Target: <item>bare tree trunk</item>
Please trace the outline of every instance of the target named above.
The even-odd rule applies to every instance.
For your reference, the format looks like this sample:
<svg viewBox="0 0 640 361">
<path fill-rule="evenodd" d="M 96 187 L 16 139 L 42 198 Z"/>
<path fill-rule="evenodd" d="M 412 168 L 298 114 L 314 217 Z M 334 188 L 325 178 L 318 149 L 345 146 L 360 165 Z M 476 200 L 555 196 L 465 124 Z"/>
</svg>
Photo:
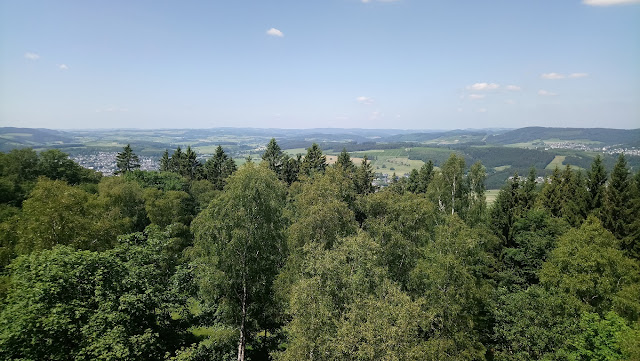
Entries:
<svg viewBox="0 0 640 361">
<path fill-rule="evenodd" d="M 247 309 L 246 311 L 247 295 L 247 291 L 246 284 L 247 283 L 243 284 L 242 307 L 242 312 L 240 330 L 240 338 L 238 346 L 238 356 L 237 361 L 245 361 L 245 347 L 246 343 L 245 326 L 246 317 Z"/>
</svg>

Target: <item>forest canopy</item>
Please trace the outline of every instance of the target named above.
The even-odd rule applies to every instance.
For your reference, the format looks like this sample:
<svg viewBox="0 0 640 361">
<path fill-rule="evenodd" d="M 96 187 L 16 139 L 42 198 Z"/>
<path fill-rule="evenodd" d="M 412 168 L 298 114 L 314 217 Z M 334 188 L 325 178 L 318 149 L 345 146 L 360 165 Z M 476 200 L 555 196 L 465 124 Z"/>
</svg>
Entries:
<svg viewBox="0 0 640 361">
<path fill-rule="evenodd" d="M 345 148 L 332 166 L 316 143 L 304 155 L 290 156 L 272 138 L 260 159 L 250 159 L 240 167 L 221 147 L 204 163 L 191 148 L 166 151 L 160 160 L 161 171 L 139 171 L 135 149 L 128 145 L 118 156 L 119 175 L 107 177 L 79 166 L 59 150 L 16 149 L 0 155 L 0 360 L 612 360 L 640 360 L 640 172 L 632 173 L 623 154 L 609 173 L 599 156 L 583 171 L 558 167 L 541 183 L 534 169 L 509 178 L 492 204 L 486 202 L 486 164 L 454 154 L 435 167 L 432 159 L 405 178 L 395 178 L 387 188 L 374 187 L 372 168 L 366 157 L 356 165 Z"/>
</svg>

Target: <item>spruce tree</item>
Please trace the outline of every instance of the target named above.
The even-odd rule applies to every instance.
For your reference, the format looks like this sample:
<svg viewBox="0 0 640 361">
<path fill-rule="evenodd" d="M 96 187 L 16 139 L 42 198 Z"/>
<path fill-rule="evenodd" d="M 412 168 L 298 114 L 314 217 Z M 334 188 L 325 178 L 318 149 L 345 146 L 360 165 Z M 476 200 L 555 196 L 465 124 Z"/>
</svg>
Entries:
<svg viewBox="0 0 640 361">
<path fill-rule="evenodd" d="M 634 216 L 632 213 L 632 187 L 629 171 L 625 157 L 621 153 L 611 173 L 604 197 L 602 216 L 603 225 L 619 239 L 623 239 L 629 235 L 629 225 L 633 224 Z"/>
<path fill-rule="evenodd" d="M 375 175 L 372 167 L 369 161 L 367 156 L 365 154 L 360 166 L 356 170 L 354 182 L 356 189 L 357 194 L 369 194 L 375 192 L 375 187 L 373 184 L 373 180 L 375 179 Z"/>
<path fill-rule="evenodd" d="M 590 211 L 597 215 L 598 215 L 602 208 L 606 182 L 607 180 L 607 173 L 600 155 L 597 155 L 591 164 L 591 168 L 587 173 L 587 187 L 589 194 L 589 207 Z"/>
<path fill-rule="evenodd" d="M 189 145 L 185 154 L 185 159 L 183 171 L 182 175 L 187 177 L 189 179 L 197 179 L 201 177 L 202 171 L 202 165 L 197 159 L 197 154 L 192 150 Z"/>
<path fill-rule="evenodd" d="M 301 172 L 309 176 L 317 172 L 324 172 L 327 166 L 326 161 L 326 156 L 322 152 L 319 146 L 314 142 L 311 147 L 307 149 L 307 153 L 302 162 L 301 167 Z"/>
<path fill-rule="evenodd" d="M 213 157 L 207 160 L 204 167 L 204 171 L 206 179 L 213 183 L 216 189 L 221 190 L 223 189 L 226 182 L 226 178 L 236 171 L 236 165 L 232 158 L 226 154 L 221 146 L 218 146 Z"/>
<path fill-rule="evenodd" d="M 165 150 L 160 161 L 160 171 L 169 171 L 170 169 L 170 160 L 169 156 L 168 151 L 166 148 Z"/>
<path fill-rule="evenodd" d="M 541 192 L 541 202 L 544 207 L 549 210 L 552 215 L 559 218 L 562 217 L 562 206 L 563 202 L 562 185 L 562 177 L 559 169 L 556 165 L 551 177 L 547 179 L 545 184 Z"/>
<path fill-rule="evenodd" d="M 126 173 L 134 170 L 140 168 L 139 157 L 135 154 L 134 154 L 130 145 L 131 144 L 127 144 L 123 149 L 123 151 L 117 154 L 116 158 L 116 162 L 118 170 L 115 173 L 117 174 Z"/>
<path fill-rule="evenodd" d="M 275 172 L 276 174 L 280 175 L 282 171 L 283 163 L 283 153 L 281 149 L 274 138 L 272 138 L 267 146 L 265 151 L 262 156 L 262 160 L 268 163 L 268 168 Z"/>
<path fill-rule="evenodd" d="M 350 155 L 347 151 L 344 147 L 342 151 L 336 160 L 335 167 L 342 170 L 346 172 L 352 172 L 355 170 L 355 166 L 352 161 Z"/>
</svg>

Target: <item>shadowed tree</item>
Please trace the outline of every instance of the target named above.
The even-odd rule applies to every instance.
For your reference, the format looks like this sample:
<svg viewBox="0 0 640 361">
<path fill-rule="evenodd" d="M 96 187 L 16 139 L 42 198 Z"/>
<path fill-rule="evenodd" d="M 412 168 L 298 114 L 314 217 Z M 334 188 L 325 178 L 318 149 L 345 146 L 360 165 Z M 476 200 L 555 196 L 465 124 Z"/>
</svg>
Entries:
<svg viewBox="0 0 640 361">
<path fill-rule="evenodd" d="M 590 169 L 587 173 L 587 187 L 589 194 L 589 207 L 590 211 L 598 215 L 603 205 L 604 194 L 606 187 L 606 183 L 608 176 L 600 155 L 597 155 L 593 161 Z"/>
<path fill-rule="evenodd" d="M 313 143 L 311 147 L 307 149 L 307 153 L 303 160 L 300 168 L 300 172 L 310 176 L 317 172 L 324 172 L 327 165 L 326 160 L 326 156 L 322 152 L 322 151 L 316 143 Z"/>
<path fill-rule="evenodd" d="M 283 163 L 283 153 L 280 147 L 276 142 L 275 138 L 272 138 L 267 146 L 265 151 L 262 156 L 262 160 L 266 162 L 269 168 L 277 174 L 280 175 L 282 171 Z"/>
<path fill-rule="evenodd" d="M 130 145 L 131 144 L 127 144 L 123 149 L 123 151 L 117 154 L 116 159 L 118 171 L 117 169 L 116 174 L 125 173 L 132 171 L 136 169 L 140 168 L 139 157 L 135 154 L 134 154 Z"/>
<path fill-rule="evenodd" d="M 216 189 L 221 190 L 223 189 L 227 178 L 237 169 L 234 160 L 226 154 L 221 146 L 218 146 L 213 157 L 209 158 L 205 164 L 204 169 L 205 175 L 208 180 L 213 183 Z"/>
</svg>

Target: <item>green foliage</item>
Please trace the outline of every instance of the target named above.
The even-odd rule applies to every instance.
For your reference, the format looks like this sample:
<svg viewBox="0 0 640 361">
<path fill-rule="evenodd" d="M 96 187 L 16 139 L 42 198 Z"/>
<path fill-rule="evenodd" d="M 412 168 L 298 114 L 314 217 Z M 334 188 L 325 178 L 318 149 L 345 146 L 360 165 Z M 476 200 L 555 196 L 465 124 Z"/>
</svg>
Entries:
<svg viewBox="0 0 640 361">
<path fill-rule="evenodd" d="M 268 144 L 265 151 L 262 156 L 262 160 L 266 162 L 269 169 L 270 169 L 277 174 L 279 174 L 282 172 L 283 162 L 283 153 L 281 149 L 273 137 Z"/>
<path fill-rule="evenodd" d="M 282 215 L 285 199 L 285 187 L 270 170 L 248 163 L 230 178 L 223 192 L 211 202 L 208 208 L 201 212 L 193 222 L 192 228 L 195 236 L 195 247 L 197 267 L 206 297 L 223 302 L 229 321 L 240 329 L 238 360 L 244 359 L 245 345 L 253 330 L 270 327 L 269 320 L 263 317 L 272 297 L 272 284 L 286 257 L 286 245 L 284 235 L 284 219 Z"/>
<path fill-rule="evenodd" d="M 164 227 L 174 223 L 181 223 L 188 226 L 193 218 L 194 210 L 194 204 L 192 199 L 189 194 L 183 191 L 169 191 L 163 192 L 157 189 L 149 188 L 144 191 L 145 207 L 148 217 L 152 224 Z"/>
<path fill-rule="evenodd" d="M 578 332 L 578 315 L 580 311 L 580 306 L 578 301 L 561 293 L 551 291 L 539 286 L 532 286 L 527 289 L 510 293 L 502 288 L 494 312 L 495 323 L 494 328 L 495 360 L 506 361 L 551 360 L 566 359 L 567 353 L 564 349 L 568 340 Z"/>
<path fill-rule="evenodd" d="M 592 211 L 598 214 L 603 205 L 605 188 L 606 190 L 607 173 L 600 155 L 597 155 L 592 162 L 591 167 L 587 174 L 587 189 L 589 193 L 589 206 Z"/>
<path fill-rule="evenodd" d="M 435 232 L 435 226 L 439 218 L 435 208 L 425 197 L 409 193 L 402 195 L 389 191 L 381 191 L 361 199 L 358 206 L 363 212 L 366 218 L 361 227 L 381 246 L 381 260 L 393 280 L 405 287 L 409 280 L 409 274 L 420 257 L 419 249 L 433 239 Z"/>
<path fill-rule="evenodd" d="M 570 359 L 578 361 L 602 361 L 625 360 L 635 360 L 640 354 L 640 329 L 636 328 L 632 329 L 623 318 L 619 316 L 614 312 L 609 312 L 602 318 L 596 313 L 583 313 L 580 319 L 579 332 L 569 340 Z"/>
<path fill-rule="evenodd" d="M 356 168 L 351 159 L 350 155 L 347 151 L 345 147 L 339 155 L 334 166 L 348 173 L 350 172 L 354 172 Z"/>
<path fill-rule="evenodd" d="M 218 146 L 213 157 L 207 160 L 204 166 L 204 170 L 206 179 L 213 183 L 217 190 L 222 190 L 226 183 L 226 179 L 235 172 L 237 168 L 235 163 L 232 158 L 225 153 L 221 146 Z"/>
<path fill-rule="evenodd" d="M 160 190 L 167 191 L 171 190 L 176 191 L 186 191 L 188 188 L 188 180 L 176 173 L 168 172 L 145 171 L 135 170 L 134 171 L 124 174 L 122 178 L 129 180 L 135 180 L 143 188 L 148 188 L 152 187 Z"/>
<path fill-rule="evenodd" d="M 163 360 L 166 352 L 172 352 L 190 339 L 183 322 L 172 318 L 170 313 L 175 309 L 183 306 L 185 301 L 171 290 L 173 267 L 163 251 L 166 241 L 161 239 L 147 239 L 142 233 L 125 238 L 123 245 L 106 252 L 77 251 L 67 247 L 60 247 L 17 258 L 11 266 L 11 282 L 9 292 L 0 316 L 0 359 L 64 360 Z"/>
<path fill-rule="evenodd" d="M 286 328 L 289 339 L 286 350 L 276 358 L 286 360 L 312 359 L 316 360 L 407 359 L 419 359 L 415 349 L 422 343 L 419 337 L 420 307 L 394 285 L 385 279 L 385 270 L 378 263 L 379 246 L 363 234 L 342 240 L 329 250 L 314 244 L 307 245 L 302 277 L 291 291 L 290 312 L 292 319 Z"/>
<path fill-rule="evenodd" d="M 307 153 L 302 161 L 300 168 L 300 172 L 307 175 L 311 175 L 318 172 L 324 172 L 327 166 L 326 160 L 326 156 L 322 152 L 319 146 L 314 142 L 311 147 L 307 149 Z"/>
<path fill-rule="evenodd" d="M 356 170 L 354 176 L 354 183 L 357 194 L 369 194 L 375 192 L 376 188 L 373 184 L 373 180 L 375 179 L 375 175 L 372 167 L 366 155 L 365 155 L 362 161 L 360 166 Z"/>
<path fill-rule="evenodd" d="M 125 173 L 132 171 L 136 169 L 140 168 L 139 158 L 133 151 L 129 143 L 123 149 L 123 151 L 117 154 L 116 158 L 117 168 L 116 174 Z"/>
<path fill-rule="evenodd" d="M 543 285 L 560 291 L 578 299 L 594 311 L 603 315 L 611 309 L 630 320 L 637 320 L 640 315 L 640 268 L 637 262 L 626 257 L 618 248 L 619 242 L 610 232 L 603 228 L 600 222 L 595 218 L 591 217 L 578 229 L 571 229 L 559 239 L 557 246 L 552 252 L 540 271 L 540 280 Z"/>
<path fill-rule="evenodd" d="M 539 283 L 538 274 L 544 261 L 548 258 L 549 254 L 555 247 L 557 239 L 566 232 L 569 227 L 563 220 L 552 217 L 546 210 L 535 209 L 529 211 L 515 221 L 512 232 L 513 238 L 512 245 L 503 249 L 502 254 L 502 269 L 500 273 L 500 282 L 502 286 L 511 289 L 524 288 Z"/>
<path fill-rule="evenodd" d="M 411 272 L 410 289 L 412 294 L 423 299 L 425 316 L 423 328 L 427 338 L 433 342 L 452 342 L 451 346 L 447 347 L 447 351 L 457 355 L 457 359 L 472 360 L 482 358 L 486 350 L 482 342 L 483 328 L 487 326 L 489 320 L 486 317 L 490 305 L 491 285 L 486 279 L 494 265 L 494 260 L 485 250 L 491 248 L 493 242 L 491 238 L 467 227 L 456 215 L 448 218 L 444 225 L 437 227 L 435 240 L 425 246 L 415 269 Z"/>
<path fill-rule="evenodd" d="M 95 200 L 94 197 L 81 190 L 68 185 L 62 181 L 55 181 L 41 178 L 34 188 L 29 199 L 24 202 L 17 233 L 19 241 L 16 246 L 18 253 L 23 254 L 45 249 L 49 249 L 57 245 L 70 245 L 76 248 L 89 249 L 104 249 L 106 245 L 101 240 L 95 239 L 91 231 L 93 227 L 93 221 L 97 215 L 96 209 L 89 204 L 90 200 Z"/>
</svg>

